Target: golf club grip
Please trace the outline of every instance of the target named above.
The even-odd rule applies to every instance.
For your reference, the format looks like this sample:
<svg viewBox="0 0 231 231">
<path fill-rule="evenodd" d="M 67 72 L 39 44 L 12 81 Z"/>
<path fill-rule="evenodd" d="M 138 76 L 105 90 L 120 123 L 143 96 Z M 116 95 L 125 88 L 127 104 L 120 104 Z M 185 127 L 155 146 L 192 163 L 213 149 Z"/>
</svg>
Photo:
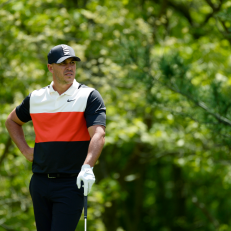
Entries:
<svg viewBox="0 0 231 231">
<path fill-rule="evenodd" d="M 87 218 L 87 196 L 84 196 L 84 218 Z"/>
</svg>

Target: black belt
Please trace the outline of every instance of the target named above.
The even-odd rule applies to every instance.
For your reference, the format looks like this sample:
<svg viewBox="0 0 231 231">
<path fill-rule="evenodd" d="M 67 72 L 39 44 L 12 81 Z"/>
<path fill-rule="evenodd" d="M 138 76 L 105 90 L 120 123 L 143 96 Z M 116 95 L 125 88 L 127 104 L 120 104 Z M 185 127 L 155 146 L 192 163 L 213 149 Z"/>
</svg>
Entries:
<svg viewBox="0 0 231 231">
<path fill-rule="evenodd" d="M 69 174 L 59 173 L 51 173 L 49 174 L 44 174 L 49 178 L 56 178 L 69 177 L 73 177 L 79 175 L 77 173 L 73 174 Z"/>
</svg>

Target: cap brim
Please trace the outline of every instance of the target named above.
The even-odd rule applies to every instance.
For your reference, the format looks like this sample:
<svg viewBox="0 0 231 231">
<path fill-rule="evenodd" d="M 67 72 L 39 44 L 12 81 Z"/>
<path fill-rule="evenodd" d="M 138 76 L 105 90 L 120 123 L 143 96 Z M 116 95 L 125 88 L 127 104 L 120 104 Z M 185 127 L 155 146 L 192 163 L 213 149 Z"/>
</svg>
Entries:
<svg viewBox="0 0 231 231">
<path fill-rule="evenodd" d="M 60 63 L 69 58 L 74 58 L 75 61 L 80 61 L 82 60 L 78 57 L 74 56 L 63 56 L 65 57 L 61 57 L 58 61 L 57 59 L 56 63 Z"/>
</svg>

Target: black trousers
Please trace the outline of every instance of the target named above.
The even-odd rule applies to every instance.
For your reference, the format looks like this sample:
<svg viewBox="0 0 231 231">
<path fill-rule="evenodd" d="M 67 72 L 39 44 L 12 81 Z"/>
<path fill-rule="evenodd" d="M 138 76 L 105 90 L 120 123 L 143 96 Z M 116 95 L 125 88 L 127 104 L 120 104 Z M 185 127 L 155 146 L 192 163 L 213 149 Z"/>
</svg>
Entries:
<svg viewBox="0 0 231 231">
<path fill-rule="evenodd" d="M 76 228 L 82 212 L 83 208 L 84 199 L 83 190 L 82 186 L 79 190 L 76 184 L 76 180 L 77 176 L 72 177 L 58 178 L 49 178 L 45 175 L 33 174 L 31 179 L 29 188 L 33 203 L 35 219 L 37 231 L 74 231 Z"/>
</svg>

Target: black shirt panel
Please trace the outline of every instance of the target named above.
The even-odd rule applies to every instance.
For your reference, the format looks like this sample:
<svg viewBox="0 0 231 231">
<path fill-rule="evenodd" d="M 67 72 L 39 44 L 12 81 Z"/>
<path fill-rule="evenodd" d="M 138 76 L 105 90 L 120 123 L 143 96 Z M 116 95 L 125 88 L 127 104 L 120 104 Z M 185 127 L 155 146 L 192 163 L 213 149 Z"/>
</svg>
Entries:
<svg viewBox="0 0 231 231">
<path fill-rule="evenodd" d="M 27 122 L 31 120 L 32 120 L 30 114 L 30 102 L 31 92 L 22 102 L 19 106 L 16 107 L 16 113 L 19 119 L 23 122 Z"/>
<path fill-rule="evenodd" d="M 88 127 L 95 125 L 102 125 L 106 127 L 106 108 L 104 104 L 103 100 L 100 94 L 97 90 L 95 90 L 90 93 L 90 94 L 87 101 L 87 105 L 84 114 L 86 120 L 87 126 Z M 80 87 L 86 87 L 88 86 L 82 85 Z"/>
<path fill-rule="evenodd" d="M 68 173 L 70 174 L 79 172 L 86 158 L 89 145 L 89 141 L 76 141 L 74 142 L 51 142 L 35 143 L 34 156 L 32 167 L 32 171 L 35 173 Z"/>
</svg>

